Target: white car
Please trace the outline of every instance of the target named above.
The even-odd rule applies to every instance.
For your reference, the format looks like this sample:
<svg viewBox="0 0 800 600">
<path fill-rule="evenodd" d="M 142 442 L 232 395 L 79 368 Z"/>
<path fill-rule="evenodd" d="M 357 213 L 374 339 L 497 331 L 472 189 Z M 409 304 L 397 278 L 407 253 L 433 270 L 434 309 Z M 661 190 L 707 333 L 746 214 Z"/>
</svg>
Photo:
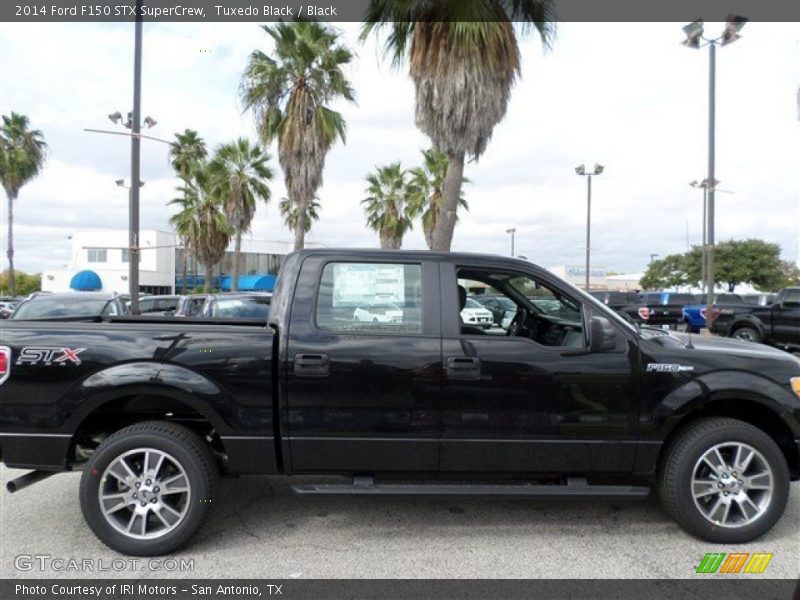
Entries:
<svg viewBox="0 0 800 600">
<path fill-rule="evenodd" d="M 354 314 L 354 321 L 361 322 L 384 323 L 402 323 L 403 317 L 403 310 L 395 304 L 381 304 L 377 305 L 360 306 L 355 309 Z"/>
<path fill-rule="evenodd" d="M 491 328 L 494 322 L 494 316 L 492 312 L 485 308 L 478 302 L 471 298 L 467 298 L 464 309 L 460 313 L 462 322 L 466 325 L 481 327 L 485 329 Z"/>
</svg>

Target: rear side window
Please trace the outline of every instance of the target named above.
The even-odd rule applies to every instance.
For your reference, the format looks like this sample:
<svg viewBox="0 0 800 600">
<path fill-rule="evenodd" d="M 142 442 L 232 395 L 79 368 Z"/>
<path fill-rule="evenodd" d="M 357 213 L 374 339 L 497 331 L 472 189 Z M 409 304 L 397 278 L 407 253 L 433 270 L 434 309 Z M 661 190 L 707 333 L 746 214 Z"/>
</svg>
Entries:
<svg viewBox="0 0 800 600">
<path fill-rule="evenodd" d="M 423 333 L 422 313 L 421 264 L 380 263 L 328 263 L 324 268 L 318 292 L 316 312 L 316 323 L 320 329 L 339 332 L 376 333 Z"/>
<path fill-rule="evenodd" d="M 681 294 L 678 293 L 674 294 L 670 294 L 668 297 L 668 304 L 675 305 L 686 305 L 695 303 L 695 296 L 692 294 Z"/>
</svg>

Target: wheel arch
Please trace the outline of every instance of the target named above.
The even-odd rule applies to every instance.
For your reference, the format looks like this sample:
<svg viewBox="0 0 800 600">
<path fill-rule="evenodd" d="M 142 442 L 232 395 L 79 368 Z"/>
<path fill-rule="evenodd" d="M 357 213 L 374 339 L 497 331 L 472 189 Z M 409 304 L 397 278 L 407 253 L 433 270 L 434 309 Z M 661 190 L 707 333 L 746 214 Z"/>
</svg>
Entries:
<svg viewBox="0 0 800 600">
<path fill-rule="evenodd" d="M 793 480 L 800 479 L 800 453 L 791 428 L 772 405 L 753 396 L 749 397 L 728 393 L 714 395 L 706 401 L 697 403 L 677 420 L 670 429 L 660 449 L 656 464 L 657 472 L 661 472 L 664 460 L 672 444 L 685 429 L 701 419 L 712 417 L 728 417 L 747 423 L 762 430 L 773 439 L 780 449 L 786 460 Z"/>
</svg>

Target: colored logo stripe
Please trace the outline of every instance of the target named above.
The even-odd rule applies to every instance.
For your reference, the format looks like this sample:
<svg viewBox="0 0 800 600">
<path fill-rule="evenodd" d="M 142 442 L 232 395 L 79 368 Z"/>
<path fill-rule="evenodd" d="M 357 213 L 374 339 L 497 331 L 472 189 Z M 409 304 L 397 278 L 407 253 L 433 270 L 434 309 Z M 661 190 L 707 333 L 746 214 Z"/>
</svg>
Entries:
<svg viewBox="0 0 800 600">
<path fill-rule="evenodd" d="M 752 555 L 744 571 L 746 573 L 763 573 L 774 555 L 771 553 L 757 553 Z"/>
<path fill-rule="evenodd" d="M 704 557 L 697 569 L 696 573 L 716 573 L 725 557 L 725 553 L 707 553 Z"/>
<path fill-rule="evenodd" d="M 730 553 L 719 571 L 721 573 L 732 574 L 739 573 L 744 565 L 749 555 L 748 553 Z"/>
</svg>

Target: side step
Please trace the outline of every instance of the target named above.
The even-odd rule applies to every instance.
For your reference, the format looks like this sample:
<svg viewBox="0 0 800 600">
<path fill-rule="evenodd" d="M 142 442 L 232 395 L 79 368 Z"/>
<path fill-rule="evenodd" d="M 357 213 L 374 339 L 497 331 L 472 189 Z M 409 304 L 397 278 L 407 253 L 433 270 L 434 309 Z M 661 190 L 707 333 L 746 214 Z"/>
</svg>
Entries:
<svg viewBox="0 0 800 600">
<path fill-rule="evenodd" d="M 460 484 L 438 483 L 375 483 L 373 477 L 356 477 L 352 484 L 305 484 L 292 486 L 293 491 L 299 495 L 415 495 L 438 496 L 499 496 L 567 498 L 582 497 L 637 498 L 644 499 L 650 494 L 651 488 L 644 486 L 603 485 L 589 485 L 584 478 L 570 478 L 566 485 L 514 484 Z"/>
</svg>

